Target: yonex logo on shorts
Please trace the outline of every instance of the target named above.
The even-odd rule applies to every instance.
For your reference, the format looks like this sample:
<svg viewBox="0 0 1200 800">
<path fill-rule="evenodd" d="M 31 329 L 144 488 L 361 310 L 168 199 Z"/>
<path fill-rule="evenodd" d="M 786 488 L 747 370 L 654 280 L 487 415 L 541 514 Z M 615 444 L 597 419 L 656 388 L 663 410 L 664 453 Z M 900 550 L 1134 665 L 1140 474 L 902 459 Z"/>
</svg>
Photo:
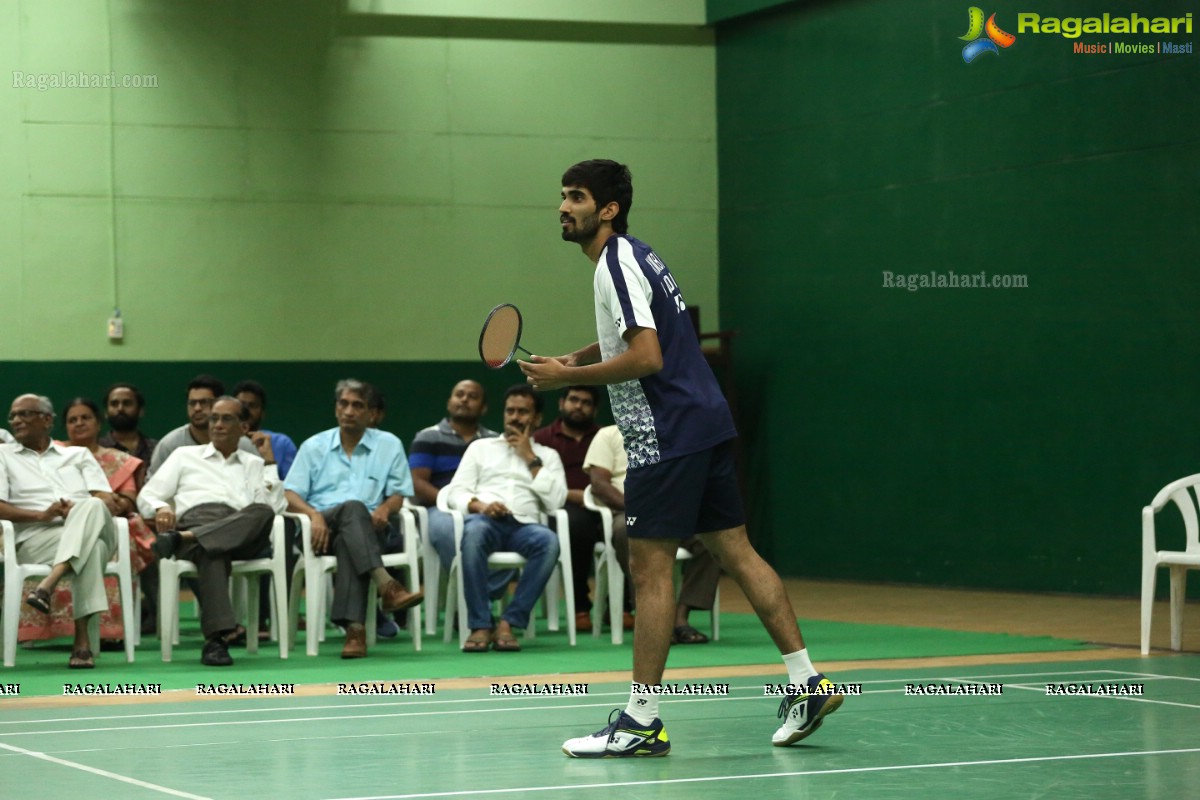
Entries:
<svg viewBox="0 0 1200 800">
<path fill-rule="evenodd" d="M 631 527 L 635 524 L 637 520 L 637 516 L 628 516 L 626 520 L 627 527 Z"/>
</svg>

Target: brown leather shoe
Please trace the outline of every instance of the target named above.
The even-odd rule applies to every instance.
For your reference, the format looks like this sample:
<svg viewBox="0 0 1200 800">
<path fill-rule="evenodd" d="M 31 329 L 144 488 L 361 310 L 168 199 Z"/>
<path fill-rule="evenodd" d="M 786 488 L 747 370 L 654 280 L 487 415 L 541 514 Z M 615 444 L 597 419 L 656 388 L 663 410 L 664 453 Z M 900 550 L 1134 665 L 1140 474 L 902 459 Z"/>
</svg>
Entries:
<svg viewBox="0 0 1200 800">
<path fill-rule="evenodd" d="M 626 631 L 630 631 L 634 630 L 635 619 L 633 614 L 627 612 L 623 612 L 622 620 L 623 630 Z"/>
<path fill-rule="evenodd" d="M 582 612 L 576 612 L 575 619 L 575 624 L 576 632 L 581 633 L 591 632 L 593 628 L 590 612 Z"/>
<path fill-rule="evenodd" d="M 363 658 L 367 656 L 366 631 L 364 626 L 360 623 L 353 623 L 347 627 L 345 642 L 341 655 L 343 659 Z"/>
<path fill-rule="evenodd" d="M 420 603 L 423 599 L 423 592 L 409 592 L 399 581 L 391 580 L 380 588 L 381 606 L 383 612 L 388 613 L 405 610 Z"/>
</svg>

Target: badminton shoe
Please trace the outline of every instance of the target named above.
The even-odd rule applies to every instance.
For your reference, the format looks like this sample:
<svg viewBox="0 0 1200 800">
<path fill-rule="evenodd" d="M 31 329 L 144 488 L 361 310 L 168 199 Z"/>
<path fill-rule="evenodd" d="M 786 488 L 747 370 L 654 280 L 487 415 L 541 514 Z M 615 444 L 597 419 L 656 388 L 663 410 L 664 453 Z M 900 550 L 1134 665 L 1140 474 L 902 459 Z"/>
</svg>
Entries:
<svg viewBox="0 0 1200 800">
<path fill-rule="evenodd" d="M 820 727 L 824 718 L 838 709 L 844 700 L 844 695 L 835 692 L 834 684 L 821 674 L 809 678 L 806 686 L 800 692 L 794 693 L 788 692 L 781 704 L 777 715 L 785 721 L 772 737 L 772 744 L 779 747 L 787 746 L 806 738 Z"/>
<path fill-rule="evenodd" d="M 562 747 L 563 752 L 572 757 L 585 758 L 653 757 L 668 755 L 671 747 L 662 721 L 657 718 L 649 725 L 643 725 L 619 709 L 614 709 L 609 718 L 609 724 L 603 729 L 592 735 L 568 740 Z"/>
</svg>

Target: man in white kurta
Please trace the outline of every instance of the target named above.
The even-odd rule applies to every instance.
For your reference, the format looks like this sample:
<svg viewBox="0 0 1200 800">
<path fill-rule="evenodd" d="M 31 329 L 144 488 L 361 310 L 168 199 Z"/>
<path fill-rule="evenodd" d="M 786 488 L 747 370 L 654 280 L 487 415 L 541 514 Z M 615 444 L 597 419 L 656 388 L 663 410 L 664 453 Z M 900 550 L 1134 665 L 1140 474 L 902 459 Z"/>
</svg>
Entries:
<svg viewBox="0 0 1200 800">
<path fill-rule="evenodd" d="M 103 567 L 116 548 L 116 534 L 112 519 L 113 500 L 108 481 L 96 460 L 86 448 L 61 446 L 50 441 L 54 418 L 53 406 L 47 398 L 29 394 L 14 399 L 8 416 L 15 443 L 0 445 L 0 518 L 14 523 L 18 562 L 49 565 L 52 571 L 25 597 L 28 605 L 48 613 L 54 587 L 66 574 L 73 574 L 73 607 L 75 619 L 75 640 L 69 666 L 73 668 L 92 668 L 94 661 L 87 629 L 87 618 L 108 608 L 103 582 Z"/>
<path fill-rule="evenodd" d="M 198 572 L 196 591 L 201 607 L 201 627 L 206 639 L 200 659 L 205 666 L 230 666 L 233 662 L 228 652 L 228 643 L 236 634 L 237 623 L 228 593 L 232 560 L 256 558 L 269 552 L 268 545 L 275 515 L 287 507 L 269 438 L 263 437 L 259 456 L 239 450 L 239 443 L 248 428 L 249 411 L 241 401 L 225 395 L 214 402 L 207 425 L 212 439 L 209 444 L 177 447 L 140 492 L 138 502 L 143 515 L 154 520 L 159 532 L 154 548 L 161 557 L 174 557 L 195 562 Z"/>
</svg>

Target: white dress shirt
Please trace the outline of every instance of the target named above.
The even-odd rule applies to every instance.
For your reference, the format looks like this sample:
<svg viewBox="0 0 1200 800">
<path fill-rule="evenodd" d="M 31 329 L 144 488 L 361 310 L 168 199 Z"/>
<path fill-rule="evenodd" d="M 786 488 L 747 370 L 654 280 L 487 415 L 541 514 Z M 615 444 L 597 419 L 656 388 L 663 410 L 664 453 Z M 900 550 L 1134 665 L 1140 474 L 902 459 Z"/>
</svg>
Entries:
<svg viewBox="0 0 1200 800">
<path fill-rule="evenodd" d="M 31 511 L 43 511 L 60 499 L 75 501 L 85 500 L 92 496 L 92 492 L 111 492 L 111 488 L 101 467 L 87 448 L 61 445 L 52 442 L 42 454 L 15 442 L 0 446 L 0 500 L 21 509 Z M 62 518 L 49 523 L 26 522 L 14 524 L 18 544 L 44 528 L 63 524 Z"/>
<path fill-rule="evenodd" d="M 539 513 L 552 511 L 563 507 L 567 494 L 565 474 L 559 454 L 551 448 L 531 442 L 533 453 L 544 462 L 537 475 L 533 476 L 526 462 L 503 437 L 476 440 L 468 446 L 453 479 L 445 489 L 449 507 L 467 514 L 472 497 L 488 504 L 497 501 L 504 503 L 518 521 L 525 523 L 539 523 Z"/>
<path fill-rule="evenodd" d="M 190 509 L 202 503 L 222 503 L 239 510 L 255 502 L 269 504 L 278 514 L 286 508 L 283 487 L 275 465 L 266 465 L 261 457 L 237 449 L 227 458 L 210 444 L 179 447 L 172 453 L 138 494 L 138 506 L 143 516 L 150 518 L 161 507 L 173 507 L 177 518 L 182 516 Z"/>
</svg>

